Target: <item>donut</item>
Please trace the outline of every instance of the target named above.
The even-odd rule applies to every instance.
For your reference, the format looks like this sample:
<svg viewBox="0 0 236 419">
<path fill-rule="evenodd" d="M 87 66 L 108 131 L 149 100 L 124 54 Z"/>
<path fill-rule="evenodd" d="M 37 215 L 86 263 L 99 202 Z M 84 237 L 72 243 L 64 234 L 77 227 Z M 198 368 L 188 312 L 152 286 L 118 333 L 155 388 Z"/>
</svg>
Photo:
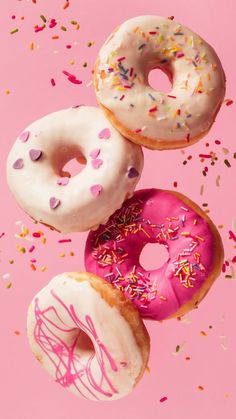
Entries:
<svg viewBox="0 0 236 419">
<path fill-rule="evenodd" d="M 125 202 L 122 207 L 113 214 L 106 225 L 102 226 L 95 232 L 90 232 L 86 243 L 85 258 L 86 269 L 100 276 L 119 289 L 130 299 L 140 312 L 141 316 L 155 320 L 163 320 L 174 317 L 180 317 L 192 309 L 196 308 L 220 273 L 223 260 L 223 248 L 220 236 L 216 228 L 210 219 L 197 205 L 184 195 L 173 191 L 153 189 L 144 189 L 136 192 L 133 197 Z M 168 257 L 163 266 L 153 270 L 145 270 L 140 262 L 140 254 L 147 243 L 157 243 L 164 246 L 168 252 Z"/>
<path fill-rule="evenodd" d="M 117 129 L 127 138 L 138 144 L 151 149 L 174 149 L 191 145 L 207 134 L 219 110 L 225 95 L 225 75 L 220 60 L 211 46 L 199 36 L 184 26 L 172 20 L 157 16 L 139 16 L 125 22 L 112 33 L 100 50 L 95 66 L 94 83 L 98 102 L 108 118 Z M 152 69 L 159 69 L 167 75 L 172 85 L 170 92 L 166 93 L 154 89 L 149 85 L 148 76 Z"/>
<path fill-rule="evenodd" d="M 19 135 L 10 152 L 7 163 L 7 178 L 10 189 L 19 205 L 35 220 L 63 233 L 89 230 L 106 221 L 113 212 L 122 205 L 124 200 L 132 195 L 143 168 L 143 156 L 141 148 L 125 139 L 117 132 L 105 117 L 99 108 L 83 106 L 77 106 L 49 114 L 31 124 Z M 86 165 L 82 171 L 73 177 L 62 169 L 66 163 L 74 158 Z"/>
<path fill-rule="evenodd" d="M 130 393 L 141 378 L 147 366 L 150 346 L 149 336 L 137 310 L 133 306 L 131 302 L 120 292 L 100 278 L 90 273 L 73 273 L 60 274 L 52 279 L 33 299 L 29 307 L 27 321 L 27 327 L 29 343 L 34 355 L 44 369 L 56 382 L 76 395 L 89 400 L 98 401 L 108 401 L 121 398 Z"/>
</svg>

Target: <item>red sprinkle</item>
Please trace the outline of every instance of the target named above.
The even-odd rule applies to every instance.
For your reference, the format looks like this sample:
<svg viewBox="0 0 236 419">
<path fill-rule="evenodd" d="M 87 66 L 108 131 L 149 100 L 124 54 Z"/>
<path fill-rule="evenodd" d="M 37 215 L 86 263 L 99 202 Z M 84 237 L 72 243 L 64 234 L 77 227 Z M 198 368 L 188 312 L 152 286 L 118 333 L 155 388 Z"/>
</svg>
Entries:
<svg viewBox="0 0 236 419">
<path fill-rule="evenodd" d="M 71 239 L 62 239 L 57 241 L 59 242 L 57 243 L 68 243 L 72 241 Z"/>
<path fill-rule="evenodd" d="M 176 98 L 176 96 L 170 95 L 166 95 L 171 98 Z"/>
<path fill-rule="evenodd" d="M 66 46 L 67 49 L 71 49 L 73 47 L 69 44 L 67 45 Z"/>
<path fill-rule="evenodd" d="M 234 103 L 233 100 L 229 99 L 227 100 L 226 100 L 225 104 L 226 102 L 226 106 L 229 106 L 233 104 Z"/>
<path fill-rule="evenodd" d="M 236 263 L 236 256 L 234 256 L 232 260 L 233 263 Z"/>
<path fill-rule="evenodd" d="M 51 85 L 54 87 L 56 84 L 54 79 L 52 77 L 51 81 Z"/>
<path fill-rule="evenodd" d="M 130 77 L 132 77 L 134 69 L 133 68 L 132 66 L 130 69 Z"/>
<path fill-rule="evenodd" d="M 223 263 L 222 268 L 222 272 L 225 273 L 226 272 L 226 268 L 225 263 Z"/>
<path fill-rule="evenodd" d="M 35 248 L 35 246 L 33 244 L 29 249 L 30 254 L 31 253 L 31 251 L 32 253 Z"/>
<path fill-rule="evenodd" d="M 166 401 L 167 399 L 167 397 L 165 396 L 161 398 L 160 401 L 161 403 Z"/>
<path fill-rule="evenodd" d="M 37 232 L 34 232 L 32 235 L 34 236 L 32 237 L 39 238 L 41 237 L 41 234 Z"/>
<path fill-rule="evenodd" d="M 208 154 L 199 154 L 199 157 L 202 158 L 212 158 L 212 155 Z"/>
<path fill-rule="evenodd" d="M 156 112 L 158 108 L 157 107 L 156 105 L 155 107 L 154 107 L 150 109 L 149 110 L 150 114 L 152 112 Z"/>
<path fill-rule="evenodd" d="M 221 143 L 221 141 L 219 140 L 215 140 L 215 144 L 220 145 Z"/>
<path fill-rule="evenodd" d="M 124 56 L 125 57 L 121 57 L 116 60 L 119 62 L 120 62 L 124 60 L 125 60 L 126 57 Z"/>
<path fill-rule="evenodd" d="M 69 0 L 67 0 L 63 7 L 64 10 L 68 8 L 70 4 Z"/>
<path fill-rule="evenodd" d="M 173 186 L 176 187 L 178 186 L 178 184 L 175 180 L 175 182 L 173 182 Z"/>
<path fill-rule="evenodd" d="M 229 231 L 229 239 L 233 239 L 236 243 L 236 238 L 235 234 L 231 231 Z"/>
<path fill-rule="evenodd" d="M 125 95 L 123 95 L 118 99 L 121 101 L 124 99 Z"/>
</svg>

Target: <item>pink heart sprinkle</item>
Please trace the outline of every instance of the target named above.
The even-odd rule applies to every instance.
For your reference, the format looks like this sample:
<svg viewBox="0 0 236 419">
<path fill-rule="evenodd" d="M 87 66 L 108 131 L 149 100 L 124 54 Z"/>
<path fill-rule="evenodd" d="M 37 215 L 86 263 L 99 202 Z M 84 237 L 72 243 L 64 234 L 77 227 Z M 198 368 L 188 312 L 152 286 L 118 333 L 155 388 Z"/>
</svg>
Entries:
<svg viewBox="0 0 236 419">
<path fill-rule="evenodd" d="M 97 148 L 97 149 L 92 150 L 89 155 L 92 159 L 96 159 L 100 153 L 101 150 Z"/>
<path fill-rule="evenodd" d="M 96 159 L 92 160 L 92 165 L 94 169 L 98 169 L 103 163 L 103 160 L 99 159 Z"/>
<path fill-rule="evenodd" d="M 51 209 L 55 209 L 59 206 L 61 202 L 58 198 L 52 197 L 51 197 L 49 201 L 50 207 Z"/>
<path fill-rule="evenodd" d="M 94 185 L 90 187 L 90 190 L 92 194 L 95 198 L 99 196 L 103 189 L 102 185 L 101 185 L 97 184 L 99 185 Z"/>
<path fill-rule="evenodd" d="M 29 131 L 25 131 L 21 133 L 19 137 L 20 141 L 25 142 L 29 139 L 30 133 Z"/>
<path fill-rule="evenodd" d="M 33 161 L 37 161 L 42 157 L 42 153 L 43 154 L 41 150 L 33 149 L 32 148 L 29 152 L 30 159 Z"/>
<path fill-rule="evenodd" d="M 61 177 L 63 178 L 59 178 L 57 181 L 57 184 L 61 186 L 64 186 L 68 184 L 70 178 L 68 177 Z"/>
<path fill-rule="evenodd" d="M 106 139 L 106 140 L 110 138 L 111 137 L 111 133 L 109 128 L 105 128 L 99 132 L 98 137 L 101 139 Z"/>
<path fill-rule="evenodd" d="M 20 158 L 16 160 L 13 164 L 13 168 L 15 169 L 19 169 L 23 168 L 24 165 L 23 160 L 24 159 Z"/>
</svg>

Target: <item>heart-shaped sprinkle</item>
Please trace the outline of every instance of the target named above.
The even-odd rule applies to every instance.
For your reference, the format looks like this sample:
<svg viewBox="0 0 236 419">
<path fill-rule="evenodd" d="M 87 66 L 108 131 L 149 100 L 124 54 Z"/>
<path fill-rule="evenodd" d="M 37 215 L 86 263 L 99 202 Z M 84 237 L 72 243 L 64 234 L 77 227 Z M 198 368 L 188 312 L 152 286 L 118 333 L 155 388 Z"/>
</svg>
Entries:
<svg viewBox="0 0 236 419">
<path fill-rule="evenodd" d="M 63 178 L 59 178 L 57 181 L 57 184 L 61 186 L 66 186 L 68 183 L 70 178 L 68 177 L 61 177 Z"/>
<path fill-rule="evenodd" d="M 111 133 L 109 128 L 105 128 L 99 132 L 98 136 L 100 139 L 104 139 L 106 140 L 110 138 L 111 137 Z"/>
<path fill-rule="evenodd" d="M 37 161 L 42 157 L 42 153 L 43 154 L 41 150 L 33 149 L 32 148 L 29 152 L 30 159 L 33 161 Z"/>
<path fill-rule="evenodd" d="M 96 159 L 100 153 L 101 150 L 97 148 L 97 149 L 92 150 L 89 155 L 91 155 L 89 156 L 93 159 Z"/>
<path fill-rule="evenodd" d="M 98 169 L 103 163 L 103 160 L 99 159 L 93 159 L 92 162 L 91 162 L 94 169 Z"/>
<path fill-rule="evenodd" d="M 15 169 L 19 169 L 23 168 L 24 164 L 23 159 L 21 158 L 17 159 L 13 164 L 13 168 Z"/>
<path fill-rule="evenodd" d="M 131 168 L 128 168 L 128 178 L 134 178 L 139 176 L 139 172 L 133 167 L 129 167 Z"/>
<path fill-rule="evenodd" d="M 94 185 L 90 187 L 90 191 L 95 198 L 99 196 L 103 189 L 102 185 L 96 184 L 98 185 Z"/>
<path fill-rule="evenodd" d="M 29 131 L 25 131 L 20 134 L 19 139 L 20 141 L 25 142 L 29 139 L 30 133 Z"/>
<path fill-rule="evenodd" d="M 51 209 L 55 209 L 59 206 L 61 202 L 58 198 L 52 197 L 51 197 L 49 201 L 50 207 Z"/>
</svg>

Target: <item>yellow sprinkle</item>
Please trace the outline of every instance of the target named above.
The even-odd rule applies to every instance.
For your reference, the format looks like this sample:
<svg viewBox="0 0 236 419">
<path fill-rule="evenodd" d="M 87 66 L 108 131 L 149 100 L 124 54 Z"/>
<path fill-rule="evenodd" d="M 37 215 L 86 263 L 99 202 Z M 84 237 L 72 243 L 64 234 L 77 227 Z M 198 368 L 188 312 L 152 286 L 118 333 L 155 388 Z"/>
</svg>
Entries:
<svg viewBox="0 0 236 419">
<path fill-rule="evenodd" d="M 146 372 L 149 373 L 151 372 L 150 367 L 148 365 L 146 368 Z"/>
<path fill-rule="evenodd" d="M 184 236 L 189 236 L 190 234 L 190 232 L 181 232 L 181 235 Z"/>
<path fill-rule="evenodd" d="M 46 270 L 46 266 L 44 266 L 46 265 L 42 266 L 40 270 L 42 271 L 40 272 L 44 272 Z"/>
<path fill-rule="evenodd" d="M 29 45 L 29 49 L 32 50 L 34 50 L 34 43 L 31 41 Z"/>
<path fill-rule="evenodd" d="M 74 252 L 72 251 L 70 251 L 70 256 L 74 256 Z"/>
<path fill-rule="evenodd" d="M 7 289 L 10 289 L 12 287 L 12 283 L 10 281 L 6 286 Z"/>
<path fill-rule="evenodd" d="M 62 252 L 58 255 L 61 257 L 65 257 L 65 253 L 63 252 Z"/>
<path fill-rule="evenodd" d="M 75 63 L 74 59 L 73 61 L 72 59 L 70 62 L 71 65 L 74 65 Z"/>
<path fill-rule="evenodd" d="M 10 94 L 10 90 L 8 89 L 6 89 L 5 92 L 8 96 Z"/>
<path fill-rule="evenodd" d="M 167 299 L 166 297 L 161 295 L 159 298 L 164 301 L 168 300 Z"/>
<path fill-rule="evenodd" d="M 205 336 L 207 336 L 206 332 L 202 331 L 200 331 L 200 335 Z"/>
<path fill-rule="evenodd" d="M 197 219 L 194 219 L 194 220 L 193 224 L 196 225 L 197 223 Z"/>
<path fill-rule="evenodd" d="M 201 241 L 205 241 L 205 239 L 201 237 L 196 235 L 195 238 L 196 238 Z"/>
<path fill-rule="evenodd" d="M 43 244 L 47 243 L 46 242 L 46 238 L 45 237 L 41 238 L 42 245 Z"/>
</svg>

